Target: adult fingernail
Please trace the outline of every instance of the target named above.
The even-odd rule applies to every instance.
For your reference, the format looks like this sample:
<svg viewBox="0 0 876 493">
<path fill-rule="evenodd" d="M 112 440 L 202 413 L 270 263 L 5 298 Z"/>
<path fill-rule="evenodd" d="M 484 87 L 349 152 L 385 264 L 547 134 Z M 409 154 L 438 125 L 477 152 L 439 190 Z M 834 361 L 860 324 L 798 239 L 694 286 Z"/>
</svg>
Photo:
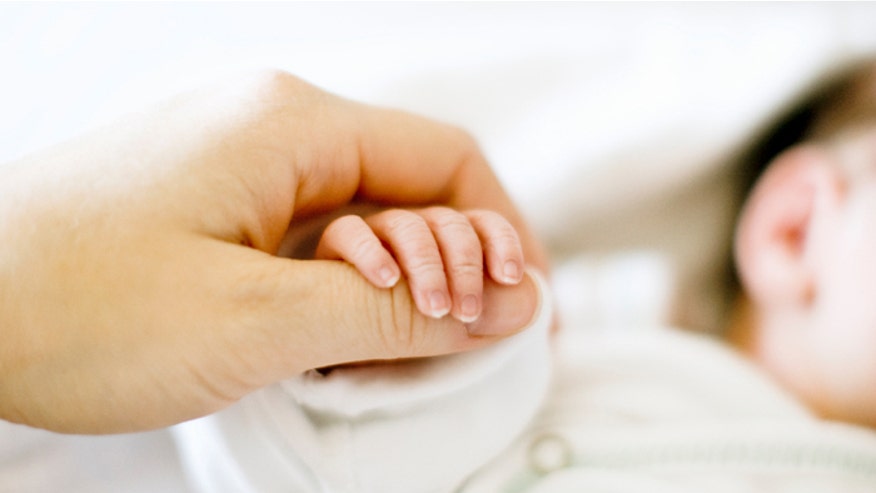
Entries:
<svg viewBox="0 0 876 493">
<path fill-rule="evenodd" d="M 540 311 L 542 283 L 534 280 L 530 282 L 523 281 L 515 286 L 505 286 L 492 282 L 485 283 L 481 314 L 475 322 L 465 324 L 468 333 L 473 336 L 504 336 L 519 332 L 532 323 L 536 315 Z"/>
<path fill-rule="evenodd" d="M 450 310 L 450 304 L 448 298 L 440 291 L 431 291 L 429 298 L 430 315 L 435 318 L 440 318 L 448 314 Z"/>
<path fill-rule="evenodd" d="M 480 314 L 480 305 L 476 296 L 472 295 L 466 295 L 463 299 L 461 305 L 461 310 L 460 319 L 462 322 L 469 323 L 475 321 Z"/>
</svg>

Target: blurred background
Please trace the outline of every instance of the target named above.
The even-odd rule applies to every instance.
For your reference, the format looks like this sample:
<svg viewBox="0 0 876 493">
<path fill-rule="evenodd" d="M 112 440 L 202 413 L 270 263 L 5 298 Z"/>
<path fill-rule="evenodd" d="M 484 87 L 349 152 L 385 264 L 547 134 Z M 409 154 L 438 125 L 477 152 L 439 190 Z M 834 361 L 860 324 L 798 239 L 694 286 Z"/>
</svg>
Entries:
<svg viewBox="0 0 876 493">
<path fill-rule="evenodd" d="M 284 69 L 337 94 L 375 104 L 398 107 L 459 125 L 474 133 L 508 189 L 548 245 L 554 257 L 556 294 L 566 326 L 633 326 L 645 323 L 680 325 L 700 330 L 720 330 L 723 299 L 718 280 L 724 275 L 735 207 L 733 200 L 734 156 L 772 117 L 819 77 L 850 59 L 876 51 L 876 4 L 868 3 L 328 3 L 195 3 L 0 3 L 0 163 L 5 163 L 179 92 L 245 71 L 269 67 Z M 172 454 L 163 435 L 67 440 L 15 428 L 0 432 L 0 491 L 142 491 L 180 491 Z M 21 471 L 45 471 L 49 466 L 64 489 L 51 489 L 42 474 L 27 475 Z M 42 453 L 54 439 L 53 453 Z"/>
<path fill-rule="evenodd" d="M 560 300 L 572 318 L 583 324 L 618 319 L 658 319 L 685 326 L 715 328 L 720 322 L 714 278 L 725 274 L 716 257 L 724 256 L 735 206 L 728 205 L 730 158 L 770 117 L 817 77 L 844 61 L 876 49 L 876 6 L 869 3 L 546 3 L 16 3 L 0 5 L 0 56 L 5 72 L 0 84 L 0 163 L 67 138 L 173 94 L 245 71 L 269 67 L 282 68 L 344 97 L 410 110 L 465 127 L 477 137 L 506 185 L 550 247 L 556 262 L 570 268 L 559 270 Z"/>
</svg>

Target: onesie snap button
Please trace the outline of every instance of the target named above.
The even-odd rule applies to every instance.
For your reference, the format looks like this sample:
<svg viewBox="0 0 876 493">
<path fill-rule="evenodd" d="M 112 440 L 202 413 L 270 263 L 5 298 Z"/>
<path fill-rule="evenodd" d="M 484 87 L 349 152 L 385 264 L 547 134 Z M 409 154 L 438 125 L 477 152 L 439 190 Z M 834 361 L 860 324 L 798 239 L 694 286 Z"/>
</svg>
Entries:
<svg viewBox="0 0 876 493">
<path fill-rule="evenodd" d="M 556 434 L 551 433 L 544 434 L 534 439 L 529 448 L 528 455 L 530 466 L 539 473 L 545 474 L 570 466 L 572 459 L 572 450 L 570 445 L 567 440 Z"/>
</svg>

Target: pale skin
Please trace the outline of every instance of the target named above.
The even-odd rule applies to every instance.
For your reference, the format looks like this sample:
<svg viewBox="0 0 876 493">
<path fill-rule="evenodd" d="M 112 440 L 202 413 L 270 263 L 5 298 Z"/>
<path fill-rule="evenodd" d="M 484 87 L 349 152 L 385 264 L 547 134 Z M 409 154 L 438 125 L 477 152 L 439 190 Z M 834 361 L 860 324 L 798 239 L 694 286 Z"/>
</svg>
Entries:
<svg viewBox="0 0 876 493">
<path fill-rule="evenodd" d="M 523 248 L 518 235 L 512 224 L 499 214 L 486 210 L 457 211 L 443 206 L 412 210 L 392 209 L 364 217 L 350 215 L 334 220 L 325 230 L 316 249 L 316 258 L 345 260 L 353 265 L 375 286 L 389 288 L 395 285 L 404 273 L 418 308 L 422 314 L 436 318 L 449 314 L 461 322 L 472 323 L 481 315 L 484 275 L 499 284 L 512 286 L 522 281 L 524 261 Z"/>
<path fill-rule="evenodd" d="M 522 273 L 527 265 L 545 269 L 545 255 L 470 137 L 458 129 L 400 112 L 371 107 L 335 97 L 283 72 L 266 72 L 194 92 L 0 169 L 0 393 L 0 419 L 66 432 L 89 433 L 124 432 L 162 427 L 217 411 L 259 388 L 310 369 L 352 362 L 430 356 L 477 349 L 525 329 L 539 303 L 536 285 Z M 364 203 L 386 210 L 417 209 L 419 217 L 466 217 L 476 234 L 486 235 L 478 254 L 486 254 L 488 276 L 465 254 L 457 265 L 457 253 L 443 252 L 451 275 L 443 277 L 399 258 L 399 267 L 412 280 L 374 286 L 347 262 L 279 257 L 280 245 L 297 244 L 301 226 L 326 214 L 342 215 L 347 206 Z M 423 293 L 443 292 L 446 283 L 448 306 L 423 316 Z M 481 298 L 476 320 L 465 308 L 467 295 Z M 519 242 L 502 240 L 509 227 L 518 233 Z M 508 262 L 517 263 L 517 274 L 505 278 Z M 486 226 L 467 214 L 487 214 Z M 449 307 L 454 316 L 434 317 Z M 330 248 L 321 257 L 335 257 Z"/>
<path fill-rule="evenodd" d="M 745 290 L 730 331 L 732 341 L 821 416 L 876 428 L 876 218 L 876 119 L 871 123 L 849 129 L 829 141 L 803 143 L 784 152 L 769 167 L 746 205 L 736 236 L 736 259 Z"/>
</svg>

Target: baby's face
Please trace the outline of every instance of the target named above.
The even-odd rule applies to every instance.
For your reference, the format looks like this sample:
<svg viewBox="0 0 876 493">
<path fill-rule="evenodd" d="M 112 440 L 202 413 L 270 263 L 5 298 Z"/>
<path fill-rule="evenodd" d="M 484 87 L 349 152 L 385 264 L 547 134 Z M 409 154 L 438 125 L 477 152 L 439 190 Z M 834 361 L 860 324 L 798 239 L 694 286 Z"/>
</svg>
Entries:
<svg viewBox="0 0 876 493">
<path fill-rule="evenodd" d="M 800 364 L 811 365 L 810 385 L 818 391 L 819 406 L 830 416 L 876 427 L 876 125 L 831 149 L 829 155 L 846 171 L 840 199 L 807 234 L 807 261 L 812 268 L 813 284 L 812 302 L 807 315 L 810 322 L 803 337 L 807 339 L 807 359 Z"/>
</svg>

